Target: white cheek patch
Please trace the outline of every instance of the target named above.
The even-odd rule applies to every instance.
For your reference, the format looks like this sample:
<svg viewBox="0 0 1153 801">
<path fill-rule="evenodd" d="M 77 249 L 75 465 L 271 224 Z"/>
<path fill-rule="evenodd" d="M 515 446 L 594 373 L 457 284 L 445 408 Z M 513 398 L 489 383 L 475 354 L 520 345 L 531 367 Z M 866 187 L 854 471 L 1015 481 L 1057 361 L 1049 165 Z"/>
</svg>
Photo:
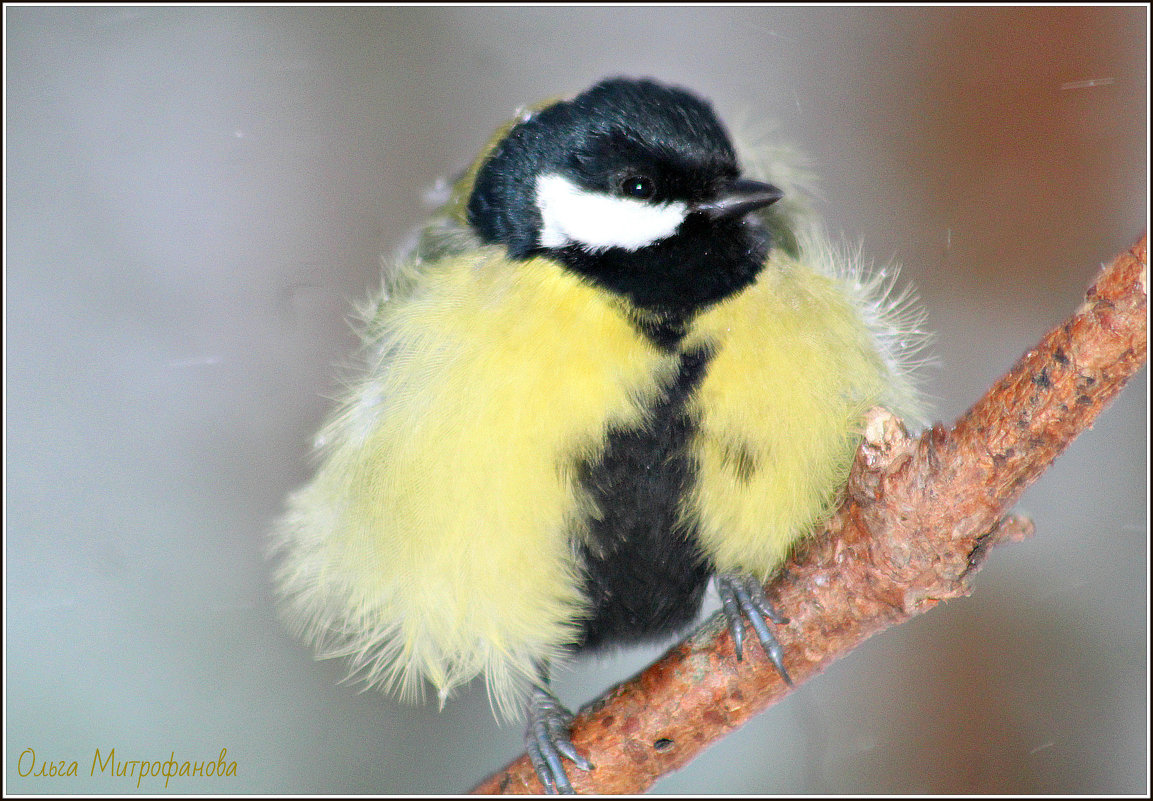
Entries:
<svg viewBox="0 0 1153 801">
<path fill-rule="evenodd" d="M 559 174 L 542 175 L 537 181 L 536 202 L 542 218 L 539 244 L 543 247 L 561 247 L 573 243 L 593 252 L 613 247 L 632 251 L 672 235 L 687 215 L 687 205 L 681 201 L 655 204 L 636 199 L 613 196 L 580 188 Z"/>
</svg>

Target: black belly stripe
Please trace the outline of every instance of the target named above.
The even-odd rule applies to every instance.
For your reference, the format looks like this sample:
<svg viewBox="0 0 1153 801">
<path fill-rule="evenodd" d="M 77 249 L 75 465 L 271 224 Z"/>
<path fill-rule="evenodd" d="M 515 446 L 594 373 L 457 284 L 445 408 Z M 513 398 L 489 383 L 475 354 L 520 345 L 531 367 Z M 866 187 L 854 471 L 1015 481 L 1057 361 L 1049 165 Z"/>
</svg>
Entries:
<svg viewBox="0 0 1153 801">
<path fill-rule="evenodd" d="M 664 636 L 681 629 L 696 618 L 712 570 L 697 545 L 696 522 L 681 515 L 680 500 L 696 479 L 696 467 L 688 448 L 696 425 L 687 408 L 690 395 L 703 379 L 711 354 L 706 348 L 682 354 L 678 374 L 644 428 L 610 432 L 605 450 L 597 461 L 578 466 L 580 483 L 601 514 L 586 521 L 588 534 L 577 547 L 586 571 L 585 593 L 590 603 L 589 617 L 584 622 L 577 649 L 591 649 L 610 644 Z"/>
</svg>

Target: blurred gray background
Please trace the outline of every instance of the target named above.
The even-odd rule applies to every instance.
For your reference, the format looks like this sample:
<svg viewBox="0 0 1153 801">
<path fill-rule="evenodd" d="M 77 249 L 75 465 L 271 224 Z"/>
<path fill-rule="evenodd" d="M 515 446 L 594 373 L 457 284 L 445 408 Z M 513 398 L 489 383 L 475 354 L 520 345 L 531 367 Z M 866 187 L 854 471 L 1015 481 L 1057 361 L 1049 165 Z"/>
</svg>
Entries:
<svg viewBox="0 0 1153 801">
<path fill-rule="evenodd" d="M 271 600 L 262 541 L 287 492 L 309 476 L 309 442 L 337 386 L 335 365 L 353 350 L 349 308 L 379 284 L 380 255 L 394 252 L 425 213 L 421 198 L 437 177 L 456 173 L 519 105 L 580 90 L 608 74 L 649 75 L 697 89 L 735 126 L 768 122 L 810 157 L 825 223 L 881 262 L 898 261 L 928 307 L 940 367 L 928 375 L 937 420 L 952 421 L 1017 357 L 1077 306 L 1098 265 L 1130 245 L 1147 225 L 1147 10 L 1143 8 L 107 8 L 7 7 L 6 578 L 7 791 L 134 793 L 136 780 L 89 774 L 96 747 L 120 760 L 236 761 L 236 776 L 173 778 L 167 792 L 441 793 L 463 791 L 521 751 L 519 726 L 498 727 L 477 684 L 445 706 L 408 707 L 341 681 L 342 665 L 316 662 L 281 630 Z M 1147 376 L 1144 371 L 1020 502 L 1038 526 L 1035 539 L 994 551 L 972 594 L 876 638 L 654 789 L 666 793 L 1142 793 L 1147 791 Z M 645 664 L 652 650 L 575 665 L 557 680 L 562 699 L 576 707 Z M 20 777 L 17 760 L 30 747 L 41 763 L 77 760 L 79 777 Z M 163 791 L 163 780 L 147 778 L 140 791 Z"/>
</svg>

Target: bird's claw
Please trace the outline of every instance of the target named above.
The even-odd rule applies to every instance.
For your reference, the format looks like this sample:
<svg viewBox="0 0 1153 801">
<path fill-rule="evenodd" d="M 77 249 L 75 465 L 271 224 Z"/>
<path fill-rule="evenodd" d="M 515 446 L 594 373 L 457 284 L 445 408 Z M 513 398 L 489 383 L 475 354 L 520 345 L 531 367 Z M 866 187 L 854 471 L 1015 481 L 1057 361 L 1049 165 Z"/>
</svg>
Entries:
<svg viewBox="0 0 1153 801">
<path fill-rule="evenodd" d="M 573 790 L 562 761 L 563 756 L 583 770 L 592 770 L 593 764 L 577 751 L 571 740 L 570 727 L 574 717 L 549 690 L 534 685 L 528 706 L 528 723 L 525 734 L 525 747 L 535 771 L 548 794 L 574 794 Z"/>
<path fill-rule="evenodd" d="M 766 654 L 790 687 L 793 683 L 783 664 L 783 651 L 775 636 L 765 622 L 765 617 L 777 625 L 787 624 L 788 620 L 773 608 L 766 596 L 760 582 L 752 577 L 733 574 L 717 574 L 715 581 L 738 661 L 742 659 L 744 636 L 744 620 L 748 618 Z"/>
</svg>

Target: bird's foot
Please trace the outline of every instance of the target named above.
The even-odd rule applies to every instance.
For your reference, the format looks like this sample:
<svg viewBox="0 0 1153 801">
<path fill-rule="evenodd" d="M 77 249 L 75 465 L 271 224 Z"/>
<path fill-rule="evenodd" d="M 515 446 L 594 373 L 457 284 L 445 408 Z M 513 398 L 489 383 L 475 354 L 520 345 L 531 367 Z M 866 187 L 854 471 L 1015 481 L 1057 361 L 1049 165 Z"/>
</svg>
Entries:
<svg viewBox="0 0 1153 801">
<path fill-rule="evenodd" d="M 728 573 L 716 575 L 715 582 L 732 638 L 737 659 L 741 661 L 744 637 L 744 620 L 747 619 L 752 626 L 766 654 L 790 687 L 793 683 L 783 664 L 783 651 L 778 641 L 766 623 L 765 618 L 779 625 L 787 624 L 788 620 L 773 608 L 766 596 L 760 581 L 752 577 Z"/>
<path fill-rule="evenodd" d="M 549 690 L 536 684 L 533 688 L 528 704 L 528 723 L 525 733 L 525 746 L 536 773 L 548 794 L 574 794 L 573 790 L 562 761 L 563 756 L 583 770 L 590 770 L 594 767 L 591 762 L 577 751 L 570 739 L 570 727 L 574 717 Z"/>
</svg>

